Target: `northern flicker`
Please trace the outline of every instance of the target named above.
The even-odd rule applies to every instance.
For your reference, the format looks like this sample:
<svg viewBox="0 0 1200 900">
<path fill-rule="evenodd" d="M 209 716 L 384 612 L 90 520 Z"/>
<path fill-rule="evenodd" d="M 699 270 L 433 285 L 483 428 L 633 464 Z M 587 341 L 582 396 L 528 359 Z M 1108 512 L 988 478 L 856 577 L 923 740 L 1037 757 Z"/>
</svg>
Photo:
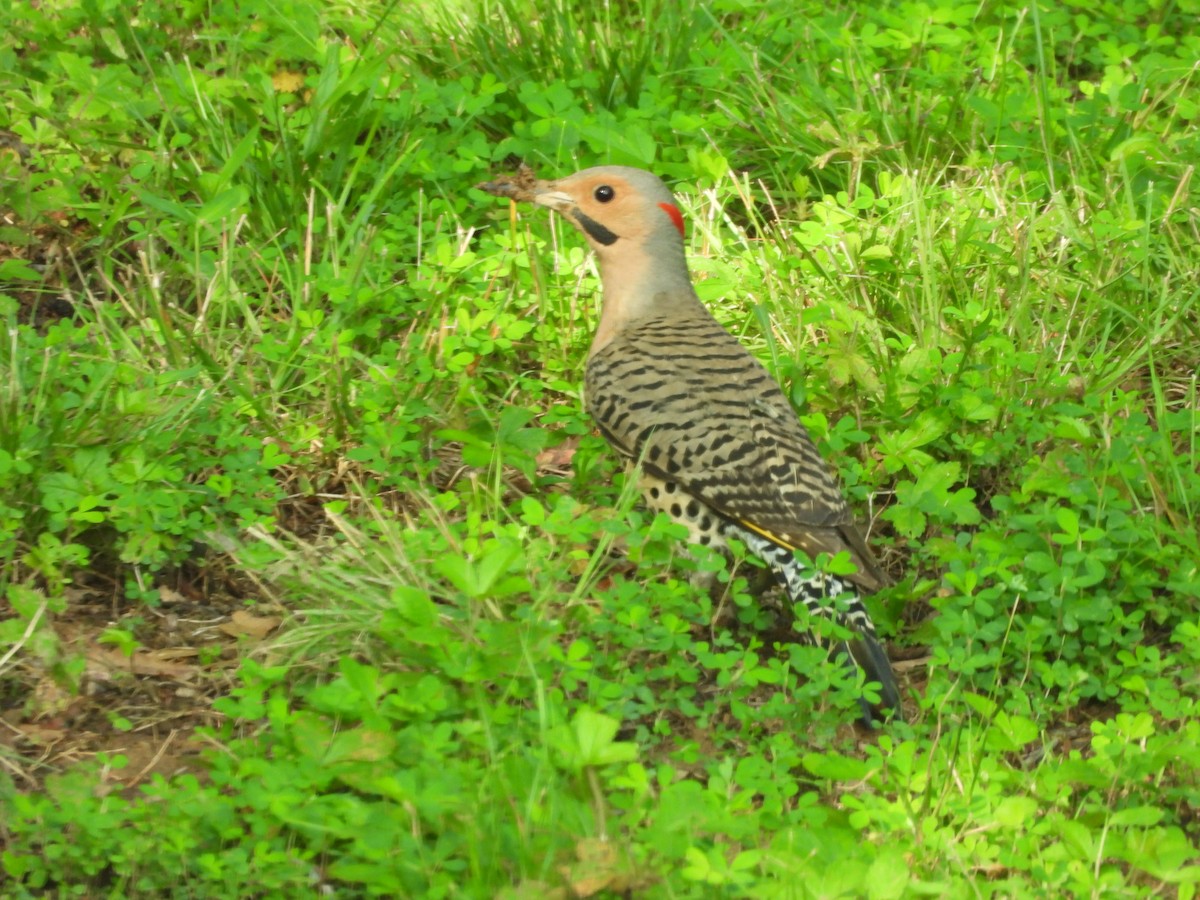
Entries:
<svg viewBox="0 0 1200 900">
<path fill-rule="evenodd" d="M 630 167 L 602 166 L 552 181 L 537 180 L 530 170 L 478 186 L 491 193 L 550 207 L 578 228 L 598 257 L 602 285 L 601 315 L 585 366 L 585 404 L 604 437 L 620 454 L 642 466 L 641 488 L 648 506 L 688 526 L 691 542 L 723 549 L 733 537 L 766 563 L 795 604 L 804 604 L 811 616 L 832 617 L 852 634 L 838 645 L 863 671 L 867 682 L 878 682 L 882 709 L 901 714 L 898 685 L 861 596 L 888 581 L 855 526 L 840 488 L 778 385 L 756 359 L 710 314 L 693 289 L 685 257 L 683 217 L 669 188 L 654 174 Z M 858 570 L 852 575 L 834 578 L 797 559 L 797 549 L 811 558 L 846 551 Z M 874 710 L 863 700 L 863 718 L 870 723 Z"/>
</svg>

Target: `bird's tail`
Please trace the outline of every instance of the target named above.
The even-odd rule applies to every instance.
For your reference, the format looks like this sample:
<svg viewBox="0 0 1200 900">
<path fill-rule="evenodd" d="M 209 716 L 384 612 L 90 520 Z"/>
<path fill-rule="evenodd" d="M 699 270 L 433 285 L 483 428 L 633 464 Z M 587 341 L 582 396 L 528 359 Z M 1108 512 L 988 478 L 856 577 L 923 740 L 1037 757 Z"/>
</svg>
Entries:
<svg viewBox="0 0 1200 900">
<path fill-rule="evenodd" d="M 870 727 L 890 719 L 904 719 L 899 688 L 889 659 L 875 632 L 874 627 L 861 597 L 853 587 L 838 579 L 827 579 L 809 573 L 803 593 L 795 599 L 803 603 L 811 615 L 826 619 L 833 616 L 841 627 L 851 633 L 843 640 L 822 638 L 817 630 L 811 633 L 811 638 L 819 645 L 828 647 L 843 659 L 852 670 L 861 670 L 865 682 L 879 684 L 880 702 L 871 704 L 862 693 L 858 698 L 864 725 Z M 832 609 L 835 598 L 844 611 Z"/>
<path fill-rule="evenodd" d="M 826 575 L 802 564 L 790 550 L 758 533 L 739 527 L 734 536 L 743 541 L 752 552 L 765 560 L 794 603 L 803 605 L 812 617 L 835 620 L 852 633 L 847 640 L 824 640 L 811 632 L 806 638 L 824 646 L 829 646 L 840 652 L 848 664 L 862 670 L 866 681 L 879 683 L 881 702 L 877 705 L 868 702 L 864 696 L 859 698 L 864 724 L 871 726 L 882 719 L 903 717 L 900 693 L 890 662 L 876 636 L 874 626 L 860 595 L 854 586 L 835 576 Z"/>
<path fill-rule="evenodd" d="M 849 656 L 863 672 L 866 681 L 879 683 L 881 702 L 876 706 L 866 703 L 865 698 L 861 699 L 864 713 L 864 720 L 868 725 L 880 718 L 904 719 L 899 689 L 889 660 L 881 645 L 873 635 L 857 631 L 854 637 L 844 643 Z"/>
</svg>

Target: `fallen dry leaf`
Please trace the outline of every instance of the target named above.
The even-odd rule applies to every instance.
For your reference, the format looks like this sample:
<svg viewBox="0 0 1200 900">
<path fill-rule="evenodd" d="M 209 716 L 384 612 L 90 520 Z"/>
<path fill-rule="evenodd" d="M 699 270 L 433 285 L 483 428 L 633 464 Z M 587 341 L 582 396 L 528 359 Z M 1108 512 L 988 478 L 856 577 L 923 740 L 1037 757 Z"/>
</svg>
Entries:
<svg viewBox="0 0 1200 900">
<path fill-rule="evenodd" d="M 577 449 L 579 442 L 578 438 L 569 438 L 560 445 L 544 450 L 537 455 L 536 462 L 538 469 L 565 469 L 569 467 Z"/>
<path fill-rule="evenodd" d="M 159 597 L 161 603 L 170 605 L 171 604 L 185 601 L 187 598 L 179 592 L 165 585 L 159 586 Z"/>
<path fill-rule="evenodd" d="M 219 630 L 228 635 L 235 637 L 247 636 L 259 641 L 280 625 L 282 620 L 276 616 L 258 617 L 243 611 L 236 611 L 231 615 L 231 620 L 218 626 Z"/>
<path fill-rule="evenodd" d="M 194 647 L 179 647 L 175 648 L 164 648 L 153 651 L 156 656 L 163 660 L 169 660 L 193 658 L 199 655 L 199 649 Z"/>
<path fill-rule="evenodd" d="M 182 680 L 192 677 L 197 671 L 196 667 L 173 662 L 170 658 L 163 658 L 163 651 L 136 651 L 130 657 L 118 650 L 93 647 L 86 651 L 87 661 L 104 670 L 126 672 L 138 675 L 160 676 Z M 94 667 L 89 666 L 89 675 L 95 676 L 99 674 Z"/>
</svg>

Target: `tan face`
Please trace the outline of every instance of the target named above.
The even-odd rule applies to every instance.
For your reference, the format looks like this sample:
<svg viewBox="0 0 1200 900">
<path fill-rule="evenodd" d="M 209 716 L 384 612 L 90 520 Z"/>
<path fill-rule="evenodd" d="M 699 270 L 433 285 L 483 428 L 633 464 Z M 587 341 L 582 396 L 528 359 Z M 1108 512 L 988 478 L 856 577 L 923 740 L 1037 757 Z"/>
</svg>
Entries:
<svg viewBox="0 0 1200 900">
<path fill-rule="evenodd" d="M 534 201 L 559 212 L 572 221 L 599 252 L 620 242 L 641 245 L 665 227 L 674 227 L 682 236 L 683 228 L 682 215 L 672 202 L 655 202 L 624 177 L 612 173 L 584 172 L 552 182 L 541 183 L 535 193 Z"/>
</svg>

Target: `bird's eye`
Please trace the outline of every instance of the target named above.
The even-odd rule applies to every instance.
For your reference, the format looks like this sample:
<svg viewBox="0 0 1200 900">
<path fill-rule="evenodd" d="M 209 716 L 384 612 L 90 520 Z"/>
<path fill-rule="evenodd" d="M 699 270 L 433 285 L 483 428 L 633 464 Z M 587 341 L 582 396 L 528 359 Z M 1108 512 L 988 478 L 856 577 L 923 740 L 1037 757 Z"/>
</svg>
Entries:
<svg viewBox="0 0 1200 900">
<path fill-rule="evenodd" d="M 609 185 L 600 185 L 595 189 L 594 194 L 595 199 L 599 202 L 604 203 L 610 202 L 615 196 L 615 190 Z"/>
</svg>

